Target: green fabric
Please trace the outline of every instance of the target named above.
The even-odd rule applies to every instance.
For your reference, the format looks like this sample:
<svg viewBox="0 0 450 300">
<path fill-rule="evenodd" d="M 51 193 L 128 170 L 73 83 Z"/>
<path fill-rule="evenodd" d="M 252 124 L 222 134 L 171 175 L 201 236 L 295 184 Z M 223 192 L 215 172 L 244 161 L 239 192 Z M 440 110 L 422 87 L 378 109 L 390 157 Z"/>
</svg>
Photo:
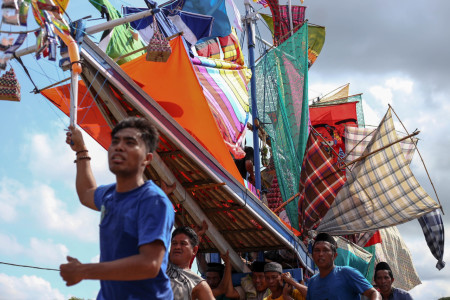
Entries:
<svg viewBox="0 0 450 300">
<path fill-rule="evenodd" d="M 271 140 L 273 157 L 279 185 L 283 201 L 286 201 L 297 193 L 299 189 L 300 172 L 307 141 L 309 116 L 308 101 L 308 61 L 307 57 L 308 45 L 308 26 L 303 25 L 300 29 L 281 45 L 270 50 L 255 66 L 255 72 L 258 116 Z M 286 212 L 292 226 L 299 231 L 298 214 L 297 210 L 298 204 L 298 198 L 286 205 Z"/>
<path fill-rule="evenodd" d="M 140 41 L 134 40 L 132 34 L 130 30 L 131 28 L 128 23 L 122 25 L 114 27 L 111 39 L 106 49 L 106 54 L 113 59 L 117 58 L 123 55 L 134 51 L 144 47 L 145 45 Z M 119 11 L 114 8 L 108 0 L 88 0 L 95 8 L 101 12 L 102 6 L 105 6 L 109 14 L 111 20 L 117 19 L 122 17 Z M 121 59 L 116 63 L 120 65 L 127 62 L 132 60 L 144 54 L 146 50 L 143 50 L 136 53 Z"/>
<path fill-rule="evenodd" d="M 373 255 L 371 260 L 369 264 L 368 272 L 366 278 L 369 282 L 373 282 L 375 265 L 376 255 L 376 250 L 375 246 L 377 245 L 372 245 L 368 247 L 364 247 L 365 250 Z"/>
</svg>

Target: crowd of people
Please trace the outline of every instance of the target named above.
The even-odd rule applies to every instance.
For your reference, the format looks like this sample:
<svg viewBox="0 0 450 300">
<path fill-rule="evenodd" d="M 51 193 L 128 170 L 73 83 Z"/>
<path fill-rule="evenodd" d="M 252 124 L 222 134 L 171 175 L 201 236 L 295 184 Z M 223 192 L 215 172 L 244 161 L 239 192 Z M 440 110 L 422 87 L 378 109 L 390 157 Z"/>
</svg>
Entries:
<svg viewBox="0 0 450 300">
<path fill-rule="evenodd" d="M 277 262 L 254 261 L 251 265 L 251 273 L 242 277 L 238 286 L 233 285 L 231 264 L 228 253 L 220 255 L 224 263 L 209 263 L 203 278 L 190 269 L 199 248 L 199 237 L 193 228 L 180 226 L 174 230 L 174 214 L 173 207 L 166 194 L 171 187 L 165 185 L 160 188 L 151 180 L 145 181 L 143 175 L 146 168 L 151 162 L 159 139 L 157 130 L 145 119 L 133 117 L 123 120 L 114 127 L 111 134 L 112 141 L 108 151 L 109 170 L 116 176 L 116 183 L 98 187 L 91 169 L 89 153 L 80 130 L 75 127 L 69 127 L 66 140 L 76 155 L 76 190 L 81 204 L 100 213 L 100 263 L 81 263 L 75 258 L 67 256 L 67 263 L 60 265 L 60 274 L 68 287 L 88 279 L 100 280 L 100 290 L 96 299 L 170 299 L 183 300 L 197 299 L 285 300 L 289 299 L 302 300 L 360 299 L 361 296 L 370 299 L 412 300 L 406 291 L 393 287 L 394 276 L 387 263 L 380 263 L 376 266 L 374 278 L 378 290 L 374 288 L 362 274 L 354 268 L 335 266 L 334 261 L 337 255 L 337 245 L 333 237 L 325 233 L 317 234 L 312 247 L 312 256 L 319 272 L 310 278 L 306 285 L 295 280 L 289 272 L 283 272 L 282 265 Z M 242 173 L 246 172 L 251 153 L 249 148 L 247 159 L 242 160 Z"/>
</svg>

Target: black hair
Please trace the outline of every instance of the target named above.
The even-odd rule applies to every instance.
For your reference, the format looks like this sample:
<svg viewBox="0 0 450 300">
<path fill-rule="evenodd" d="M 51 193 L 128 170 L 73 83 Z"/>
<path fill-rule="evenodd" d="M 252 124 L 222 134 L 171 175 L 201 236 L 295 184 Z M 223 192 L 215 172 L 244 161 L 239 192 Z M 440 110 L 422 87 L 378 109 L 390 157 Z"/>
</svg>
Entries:
<svg viewBox="0 0 450 300">
<path fill-rule="evenodd" d="M 207 268 L 206 272 L 216 272 L 219 274 L 220 280 L 221 278 L 222 280 L 225 267 L 223 264 L 219 263 L 207 263 Z"/>
<path fill-rule="evenodd" d="M 260 273 L 264 272 L 264 267 L 266 263 L 267 262 L 261 261 L 254 261 L 251 265 L 250 269 L 251 269 L 252 272 L 262 272 Z"/>
<path fill-rule="evenodd" d="M 326 233 L 319 233 L 316 237 L 314 243 L 312 247 L 312 251 L 313 251 L 316 244 L 316 243 L 321 242 L 329 242 L 333 253 L 337 253 L 337 244 L 334 238 L 330 235 Z"/>
<path fill-rule="evenodd" d="M 387 270 L 390 277 L 392 279 L 394 278 L 393 275 L 392 271 L 389 265 L 385 262 L 380 262 L 376 265 L 374 275 L 374 280 L 376 279 L 377 273 L 378 271 L 383 270 Z"/>
<path fill-rule="evenodd" d="M 172 240 L 176 235 L 181 234 L 185 234 L 189 239 L 192 246 L 193 247 L 197 246 L 199 243 L 198 235 L 196 233 L 192 228 L 187 226 L 182 226 L 184 227 L 179 227 L 175 229 L 172 233 Z"/>
<path fill-rule="evenodd" d="M 113 129 L 111 133 L 111 137 L 114 137 L 120 130 L 128 128 L 135 128 L 141 133 L 141 137 L 145 144 L 149 153 L 151 153 L 155 151 L 157 147 L 159 136 L 159 134 L 157 130 L 148 120 L 144 118 L 134 117 L 128 117 L 119 122 Z"/>
</svg>

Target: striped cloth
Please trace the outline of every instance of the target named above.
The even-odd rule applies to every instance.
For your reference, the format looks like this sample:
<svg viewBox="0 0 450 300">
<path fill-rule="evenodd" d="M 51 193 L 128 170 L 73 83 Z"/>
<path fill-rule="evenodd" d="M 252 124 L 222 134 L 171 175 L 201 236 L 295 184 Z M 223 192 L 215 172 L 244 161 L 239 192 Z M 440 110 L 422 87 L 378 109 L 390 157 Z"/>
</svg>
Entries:
<svg viewBox="0 0 450 300">
<path fill-rule="evenodd" d="M 421 226 L 427 243 L 433 255 L 438 261 L 436 265 L 436 269 L 440 270 L 445 267 L 445 262 L 443 261 L 444 249 L 444 227 L 441 215 L 438 209 L 423 216 L 418 219 Z"/>
<path fill-rule="evenodd" d="M 409 291 L 421 283 L 420 279 L 414 266 L 410 252 L 399 232 L 396 226 L 391 227 L 380 230 L 382 242 L 383 243 L 375 245 L 376 251 L 376 263 L 383 262 L 387 262 L 392 270 L 395 280 L 393 286 Z"/>
<path fill-rule="evenodd" d="M 249 114 L 249 106 L 247 85 L 250 79 L 250 74 L 247 68 L 237 64 L 220 60 L 209 59 L 202 57 L 196 57 L 192 59 L 195 72 L 203 89 L 203 92 L 208 101 L 209 106 L 219 128 L 223 138 L 228 148 L 236 158 L 240 149 L 240 145 L 245 136 Z"/>
<path fill-rule="evenodd" d="M 305 235 L 309 229 L 314 229 L 329 209 L 340 189 L 345 184 L 345 175 L 332 163 L 333 157 L 326 152 L 322 150 L 320 141 L 316 138 L 315 134 L 311 132 L 308 139 L 305 156 L 301 170 L 300 185 L 299 190 L 301 194 L 299 201 L 299 227 L 304 230 Z"/>
<path fill-rule="evenodd" d="M 368 156 L 361 161 L 357 162 L 355 166 L 351 171 L 347 171 L 347 181 L 338 194 L 334 202 L 316 230 L 326 232 L 336 235 L 343 235 L 383 228 L 403 223 L 421 216 L 439 207 L 437 203 L 428 195 L 415 178 L 410 169 L 398 142 L 383 150 Z M 391 114 L 391 110 L 389 109 L 376 131 L 363 154 L 370 153 L 398 140 Z"/>
<path fill-rule="evenodd" d="M 346 126 L 345 131 L 345 149 L 347 155 L 345 161 L 347 163 L 352 161 L 356 159 L 361 156 L 364 151 L 371 140 L 372 136 L 376 129 L 362 128 L 352 127 Z M 403 153 L 408 164 L 410 163 L 413 157 L 418 140 L 416 137 L 411 139 L 407 139 L 401 142 L 400 143 Z"/>
</svg>

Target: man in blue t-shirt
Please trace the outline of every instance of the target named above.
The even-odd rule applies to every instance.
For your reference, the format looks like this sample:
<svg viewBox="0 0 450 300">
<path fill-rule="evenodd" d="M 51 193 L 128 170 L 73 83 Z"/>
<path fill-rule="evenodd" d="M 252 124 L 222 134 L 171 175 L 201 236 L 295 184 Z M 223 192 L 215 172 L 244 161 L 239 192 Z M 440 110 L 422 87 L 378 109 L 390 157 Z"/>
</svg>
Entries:
<svg viewBox="0 0 450 300">
<path fill-rule="evenodd" d="M 363 276 L 359 271 L 351 267 L 342 267 L 334 265 L 334 261 L 337 255 L 337 244 L 333 237 L 325 233 L 319 233 L 316 237 L 312 249 L 314 261 L 319 270 L 319 274 L 315 275 L 309 280 L 307 294 L 307 300 L 359 300 L 361 294 L 372 300 L 381 300 L 381 296 Z"/>
<path fill-rule="evenodd" d="M 76 153 L 76 188 L 80 202 L 87 207 L 101 212 L 100 229 L 100 263 L 82 264 L 75 258 L 67 257 L 68 263 L 60 265 L 60 273 L 67 286 L 74 285 L 85 279 L 101 279 L 101 288 L 96 299 L 174 299 L 169 279 L 166 273 L 171 231 L 174 220 L 174 211 L 171 203 L 163 191 L 151 181 L 145 181 L 143 177 L 144 171 L 151 161 L 159 138 L 157 130 L 144 118 L 127 118 L 116 125 L 111 134 L 112 141 L 108 151 L 108 161 L 110 170 L 116 177 L 116 183 L 98 188 L 90 166 L 90 158 L 79 129 L 69 126 L 66 141 Z"/>
</svg>

